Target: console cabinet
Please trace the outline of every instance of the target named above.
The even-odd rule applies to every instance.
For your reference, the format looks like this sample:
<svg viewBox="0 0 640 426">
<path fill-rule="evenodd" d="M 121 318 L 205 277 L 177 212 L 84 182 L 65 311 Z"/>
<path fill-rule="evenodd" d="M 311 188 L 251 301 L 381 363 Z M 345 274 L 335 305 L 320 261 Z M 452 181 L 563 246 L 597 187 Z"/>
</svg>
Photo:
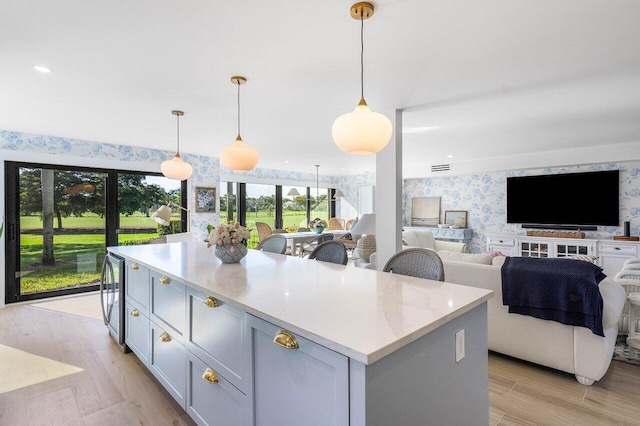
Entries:
<svg viewBox="0 0 640 426">
<path fill-rule="evenodd" d="M 517 236 L 513 235 L 486 235 L 486 250 L 498 250 L 508 256 L 537 257 L 548 258 L 566 257 L 576 255 L 588 255 L 597 256 L 596 262 L 603 270 L 606 275 L 613 278 L 621 269 L 625 261 L 632 258 L 640 257 L 640 242 L 635 242 L 612 240 L 583 239 Z"/>
</svg>

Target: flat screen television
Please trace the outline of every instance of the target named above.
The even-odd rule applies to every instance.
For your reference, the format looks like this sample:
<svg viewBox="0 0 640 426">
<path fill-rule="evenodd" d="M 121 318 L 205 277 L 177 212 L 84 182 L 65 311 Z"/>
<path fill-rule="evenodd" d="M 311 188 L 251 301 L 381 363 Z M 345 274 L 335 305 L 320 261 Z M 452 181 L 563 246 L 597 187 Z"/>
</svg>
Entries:
<svg viewBox="0 0 640 426">
<path fill-rule="evenodd" d="M 549 228 L 567 226 L 579 227 L 584 226 L 619 226 L 619 170 L 614 170 L 605 171 L 513 177 L 507 177 L 507 223 L 514 223 L 526 225 L 545 225 Z"/>
</svg>

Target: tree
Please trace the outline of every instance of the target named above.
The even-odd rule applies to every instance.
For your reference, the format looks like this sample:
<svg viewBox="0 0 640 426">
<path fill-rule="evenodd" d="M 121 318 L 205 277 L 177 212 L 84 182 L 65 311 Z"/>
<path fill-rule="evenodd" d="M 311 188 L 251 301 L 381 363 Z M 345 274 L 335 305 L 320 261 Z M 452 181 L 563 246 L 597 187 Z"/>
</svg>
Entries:
<svg viewBox="0 0 640 426">
<path fill-rule="evenodd" d="M 43 227 L 43 243 L 42 264 L 48 266 L 55 265 L 54 246 L 54 231 L 53 226 L 54 204 L 54 170 L 50 169 L 42 169 L 41 174 L 42 213 Z"/>
</svg>

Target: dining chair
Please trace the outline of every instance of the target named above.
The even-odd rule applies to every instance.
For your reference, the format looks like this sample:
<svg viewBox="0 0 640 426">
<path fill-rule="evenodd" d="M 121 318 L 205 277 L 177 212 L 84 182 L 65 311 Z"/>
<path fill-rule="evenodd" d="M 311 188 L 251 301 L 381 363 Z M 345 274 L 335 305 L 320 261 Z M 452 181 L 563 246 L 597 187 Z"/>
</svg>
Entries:
<svg viewBox="0 0 640 426">
<path fill-rule="evenodd" d="M 260 242 L 265 238 L 271 235 L 272 235 L 272 228 L 267 223 L 263 222 L 256 222 L 256 228 L 258 232 L 259 243 Z"/>
<path fill-rule="evenodd" d="M 344 219 L 335 217 L 333 217 L 329 219 L 328 224 L 328 229 L 331 230 L 343 230 L 345 225 L 345 223 Z"/>
<path fill-rule="evenodd" d="M 318 244 L 317 246 L 311 253 L 309 256 L 310 259 L 338 264 L 346 265 L 348 261 L 347 251 L 343 243 L 337 240 L 331 240 Z"/>
<path fill-rule="evenodd" d="M 260 242 L 256 248 L 256 250 L 259 250 L 273 253 L 286 254 L 288 244 L 285 236 L 281 234 L 272 234 Z"/>
<path fill-rule="evenodd" d="M 353 225 L 354 219 L 349 219 L 346 223 L 344 229 L 349 230 L 351 229 Z"/>
<path fill-rule="evenodd" d="M 439 281 L 444 281 L 444 269 L 442 261 L 435 251 L 429 249 L 419 248 L 409 248 L 401 251 L 393 255 L 386 263 L 382 272 L 387 272 Z"/>
<path fill-rule="evenodd" d="M 302 243 L 299 250 L 299 257 L 305 257 L 311 254 L 315 248 L 324 242 L 327 242 L 333 240 L 333 234 L 320 234 L 316 237 L 311 240 Z"/>
</svg>

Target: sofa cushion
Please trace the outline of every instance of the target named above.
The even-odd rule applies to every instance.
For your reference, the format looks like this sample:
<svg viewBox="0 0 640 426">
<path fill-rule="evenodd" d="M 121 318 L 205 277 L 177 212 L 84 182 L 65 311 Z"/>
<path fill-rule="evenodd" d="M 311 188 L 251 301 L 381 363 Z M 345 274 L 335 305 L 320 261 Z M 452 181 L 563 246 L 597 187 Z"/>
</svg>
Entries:
<svg viewBox="0 0 640 426">
<path fill-rule="evenodd" d="M 408 230 L 402 232 L 403 245 L 424 248 L 435 249 L 435 239 L 433 233 L 429 230 Z"/>
<path fill-rule="evenodd" d="M 481 264 L 491 265 L 494 258 L 493 256 L 481 254 L 475 254 L 456 252 L 444 250 L 441 250 L 437 252 L 441 259 L 451 261 L 472 263 Z"/>
</svg>

